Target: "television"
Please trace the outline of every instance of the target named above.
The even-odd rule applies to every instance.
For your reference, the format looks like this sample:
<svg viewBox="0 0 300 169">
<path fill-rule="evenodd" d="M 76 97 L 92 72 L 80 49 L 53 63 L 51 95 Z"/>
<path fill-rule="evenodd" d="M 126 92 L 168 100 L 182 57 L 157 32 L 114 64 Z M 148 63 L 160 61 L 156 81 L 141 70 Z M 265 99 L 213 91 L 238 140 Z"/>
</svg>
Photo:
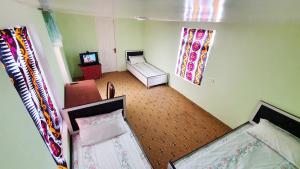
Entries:
<svg viewBox="0 0 300 169">
<path fill-rule="evenodd" d="M 83 66 L 88 65 L 92 65 L 99 64 L 98 57 L 98 53 L 96 52 L 88 52 L 88 51 L 84 53 L 80 53 L 80 57 L 81 65 Z"/>
</svg>

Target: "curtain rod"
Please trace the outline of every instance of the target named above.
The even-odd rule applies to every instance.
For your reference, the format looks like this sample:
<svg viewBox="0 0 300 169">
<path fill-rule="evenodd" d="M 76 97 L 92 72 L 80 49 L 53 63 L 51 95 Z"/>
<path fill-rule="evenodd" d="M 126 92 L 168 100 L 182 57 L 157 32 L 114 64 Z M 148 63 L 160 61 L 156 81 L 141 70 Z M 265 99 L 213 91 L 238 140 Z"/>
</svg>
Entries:
<svg viewBox="0 0 300 169">
<path fill-rule="evenodd" d="M 52 12 L 52 10 L 50 9 L 45 8 L 41 7 L 39 7 L 38 10 L 50 12 Z"/>
</svg>

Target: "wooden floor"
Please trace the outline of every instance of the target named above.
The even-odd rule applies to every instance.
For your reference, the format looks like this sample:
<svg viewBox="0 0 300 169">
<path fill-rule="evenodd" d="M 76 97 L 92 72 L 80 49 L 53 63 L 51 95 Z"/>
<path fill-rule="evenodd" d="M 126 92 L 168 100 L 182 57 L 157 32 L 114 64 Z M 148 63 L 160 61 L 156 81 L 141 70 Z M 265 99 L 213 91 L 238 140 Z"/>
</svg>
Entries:
<svg viewBox="0 0 300 169">
<path fill-rule="evenodd" d="M 114 84 L 116 89 L 116 95 L 126 95 L 127 118 L 129 122 L 141 143 L 154 169 L 166 169 L 168 161 L 172 159 L 176 159 L 198 147 L 207 143 L 219 136 L 230 130 L 230 128 L 190 101 L 175 90 L 165 85 L 158 86 L 148 89 L 129 72 L 116 72 L 112 73 L 104 74 L 100 80 L 97 80 L 97 85 L 102 97 L 105 98 L 106 94 L 106 82 L 111 80 Z"/>
</svg>

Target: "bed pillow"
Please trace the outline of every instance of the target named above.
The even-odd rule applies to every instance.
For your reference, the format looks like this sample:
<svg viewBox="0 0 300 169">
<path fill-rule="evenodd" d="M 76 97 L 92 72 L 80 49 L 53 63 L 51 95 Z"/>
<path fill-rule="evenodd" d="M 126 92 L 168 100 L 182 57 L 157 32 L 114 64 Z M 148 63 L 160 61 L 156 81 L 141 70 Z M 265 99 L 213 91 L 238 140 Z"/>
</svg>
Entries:
<svg viewBox="0 0 300 169">
<path fill-rule="evenodd" d="M 130 56 L 129 59 L 131 64 L 144 63 L 146 62 L 143 56 Z"/>
<path fill-rule="evenodd" d="M 300 139 L 291 134 L 275 125 L 268 121 L 264 119 L 260 119 L 260 123 L 247 130 L 248 133 L 253 136 L 260 140 L 266 144 L 285 158 L 297 167 L 300 168 Z"/>
<path fill-rule="evenodd" d="M 75 119 L 79 127 L 79 129 L 82 129 L 93 126 L 97 126 L 97 125 L 102 123 L 106 121 L 109 121 L 114 119 L 123 118 L 122 111 L 123 113 L 123 109 L 119 109 L 119 110 L 114 111 L 110 113 L 102 114 L 94 116 L 87 117 L 81 118 L 77 118 Z"/>
<path fill-rule="evenodd" d="M 110 114 L 106 114 L 83 118 L 77 118 L 76 120 L 78 124 L 80 130 L 79 133 L 80 141 L 82 146 L 86 146 L 91 145 L 105 141 L 106 141 L 112 138 L 123 134 L 127 132 L 126 128 L 125 123 L 122 116 L 122 112 L 117 111 Z"/>
</svg>

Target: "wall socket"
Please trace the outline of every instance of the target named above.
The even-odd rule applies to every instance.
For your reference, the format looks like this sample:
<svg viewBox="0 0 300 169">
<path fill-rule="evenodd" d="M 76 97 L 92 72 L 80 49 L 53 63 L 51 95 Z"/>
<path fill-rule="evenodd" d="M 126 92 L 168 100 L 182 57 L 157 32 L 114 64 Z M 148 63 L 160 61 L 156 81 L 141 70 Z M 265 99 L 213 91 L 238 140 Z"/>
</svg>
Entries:
<svg viewBox="0 0 300 169">
<path fill-rule="evenodd" d="M 213 78 L 209 78 L 208 81 L 209 85 L 213 86 L 214 84 L 215 86 L 215 79 Z"/>
</svg>

